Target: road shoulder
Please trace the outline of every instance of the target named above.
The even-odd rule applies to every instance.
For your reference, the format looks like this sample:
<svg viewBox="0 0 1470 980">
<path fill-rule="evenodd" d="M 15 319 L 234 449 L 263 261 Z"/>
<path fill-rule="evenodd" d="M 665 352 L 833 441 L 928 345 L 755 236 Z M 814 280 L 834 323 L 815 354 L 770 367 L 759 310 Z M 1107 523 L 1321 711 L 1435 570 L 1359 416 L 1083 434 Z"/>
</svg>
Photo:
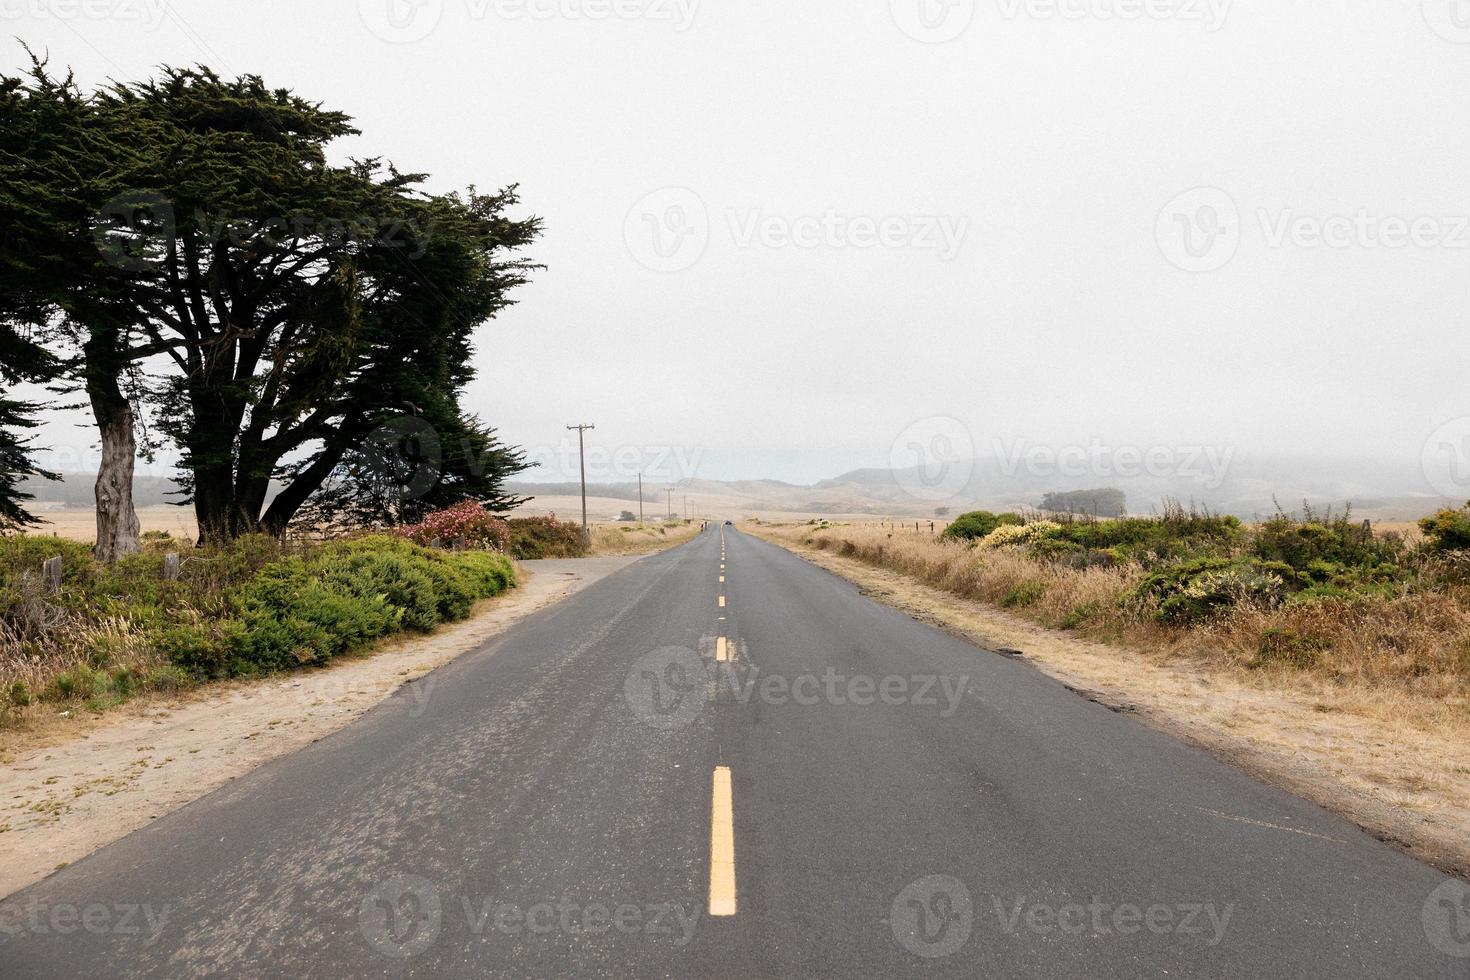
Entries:
<svg viewBox="0 0 1470 980">
<path fill-rule="evenodd" d="M 46 736 L 46 740 L 19 747 L 0 773 L 0 899 L 254 769 L 345 727 L 405 684 L 478 647 L 521 620 L 636 561 L 641 555 L 527 561 L 520 563 L 519 587 L 479 604 L 470 617 L 426 635 L 396 638 L 323 669 L 250 682 L 211 685 L 179 699 L 141 699 L 90 723 Z"/>
<path fill-rule="evenodd" d="M 1462 746 L 1418 730 L 1409 741 L 1376 719 L 1329 711 L 1308 691 L 1266 690 L 1231 674 L 1203 671 L 1186 662 L 1151 659 L 1138 651 L 1082 639 L 1036 625 L 998 609 L 955 596 L 893 571 L 771 536 L 754 526 L 745 530 L 857 585 L 869 597 L 989 650 L 1023 659 L 1085 697 L 1204 750 L 1258 780 L 1293 793 L 1341 815 L 1374 836 L 1445 872 L 1470 877 L 1470 771 Z"/>
</svg>

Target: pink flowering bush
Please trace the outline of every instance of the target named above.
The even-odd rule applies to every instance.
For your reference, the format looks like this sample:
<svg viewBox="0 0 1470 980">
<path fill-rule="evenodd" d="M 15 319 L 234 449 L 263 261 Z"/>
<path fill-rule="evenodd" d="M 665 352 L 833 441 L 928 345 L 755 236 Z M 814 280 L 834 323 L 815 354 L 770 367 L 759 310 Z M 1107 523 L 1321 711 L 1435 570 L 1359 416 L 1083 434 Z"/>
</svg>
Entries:
<svg viewBox="0 0 1470 980">
<path fill-rule="evenodd" d="M 464 538 L 469 544 L 505 552 L 510 548 L 510 531 L 506 521 L 487 511 L 480 503 L 466 500 L 447 508 L 432 512 L 417 524 L 401 526 L 395 533 L 420 545 L 427 545 L 436 539 L 446 546 L 458 538 Z"/>
</svg>

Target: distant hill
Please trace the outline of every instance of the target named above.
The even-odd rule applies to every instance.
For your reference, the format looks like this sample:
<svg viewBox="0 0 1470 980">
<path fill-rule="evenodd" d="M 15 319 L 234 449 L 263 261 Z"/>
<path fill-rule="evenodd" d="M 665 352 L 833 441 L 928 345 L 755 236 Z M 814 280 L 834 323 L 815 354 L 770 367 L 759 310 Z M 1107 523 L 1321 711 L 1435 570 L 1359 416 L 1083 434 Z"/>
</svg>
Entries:
<svg viewBox="0 0 1470 980">
<path fill-rule="evenodd" d="M 969 480 L 948 500 L 917 499 L 904 488 L 925 485 L 915 470 L 857 469 L 805 486 L 774 480 L 687 480 L 676 484 L 672 501 L 666 497 L 666 484 L 647 480 L 642 495 L 649 514 L 679 508 L 686 493 L 695 512 L 748 513 L 764 512 L 816 515 L 874 515 L 930 518 L 945 507 L 952 516 L 969 509 L 1020 510 L 1041 508 L 1047 499 L 1066 501 L 1065 495 L 1108 485 L 1125 495 L 1132 513 L 1155 512 L 1166 497 L 1255 521 L 1271 515 L 1279 504 L 1289 511 L 1299 509 L 1304 500 L 1319 508 L 1353 505 L 1356 514 L 1378 520 L 1405 521 L 1425 515 L 1445 502 L 1425 487 L 1417 463 L 1400 464 L 1354 460 L 1240 456 L 1204 480 L 1192 475 L 1144 475 L 1131 478 L 1089 474 L 1067 477 L 984 457 L 956 465 L 969 466 Z M 67 473 L 61 481 L 27 480 L 23 485 L 41 505 L 91 509 L 95 474 Z M 505 488 L 514 495 L 545 499 L 539 506 L 564 508 L 582 491 L 577 481 L 512 481 Z M 176 480 L 147 474 L 135 480 L 135 501 L 140 508 L 180 502 Z M 588 484 L 588 496 L 634 505 L 638 500 L 637 482 L 619 481 Z"/>
<path fill-rule="evenodd" d="M 94 491 L 96 473 L 63 473 L 58 481 L 30 478 L 21 482 L 23 491 L 32 495 L 37 504 L 46 503 L 61 504 L 68 508 L 90 509 L 95 505 Z M 136 508 L 180 503 L 179 486 L 173 478 L 148 475 L 134 478 L 134 501 Z"/>
</svg>

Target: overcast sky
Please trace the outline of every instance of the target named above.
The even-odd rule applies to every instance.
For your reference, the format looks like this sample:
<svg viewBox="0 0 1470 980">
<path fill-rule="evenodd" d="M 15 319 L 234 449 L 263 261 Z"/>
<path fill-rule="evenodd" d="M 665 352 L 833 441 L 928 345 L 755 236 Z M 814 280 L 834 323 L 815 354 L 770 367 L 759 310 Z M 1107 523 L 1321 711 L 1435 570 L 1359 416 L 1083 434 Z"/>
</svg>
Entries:
<svg viewBox="0 0 1470 980">
<path fill-rule="evenodd" d="M 1457 20 L 1452 0 L 974 0 L 741 0 L 312 0 L 0 0 L 6 28 L 88 82 L 150 76 L 158 65 L 203 62 L 226 74 L 251 73 L 352 114 L 363 135 L 339 145 L 339 157 L 377 155 L 431 175 L 434 190 L 519 183 L 527 211 L 545 218 L 546 234 L 530 254 L 549 266 L 482 335 L 470 407 L 559 468 L 568 422 L 594 422 L 601 477 L 626 476 L 658 455 L 688 475 L 813 481 L 854 467 L 906 462 L 917 446 L 987 454 L 1020 446 L 1224 447 L 1238 451 L 1418 458 L 1436 429 L 1464 441 L 1470 276 L 1470 10 Z M 85 446 L 91 437 L 58 421 L 44 432 L 48 444 Z"/>
</svg>

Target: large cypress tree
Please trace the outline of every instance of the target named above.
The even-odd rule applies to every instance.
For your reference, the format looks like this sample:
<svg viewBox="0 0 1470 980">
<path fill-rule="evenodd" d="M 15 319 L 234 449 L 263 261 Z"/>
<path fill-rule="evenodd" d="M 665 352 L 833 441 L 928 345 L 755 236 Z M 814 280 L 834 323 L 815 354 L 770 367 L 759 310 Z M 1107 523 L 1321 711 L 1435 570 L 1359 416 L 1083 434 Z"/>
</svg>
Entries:
<svg viewBox="0 0 1470 980">
<path fill-rule="evenodd" d="M 452 446 L 473 429 L 457 402 L 469 375 L 472 332 L 509 302 L 506 294 L 536 266 L 513 254 L 538 234 L 538 219 L 506 216 L 518 204 L 513 187 L 496 194 L 429 195 L 417 190 L 422 178 L 370 160 L 333 166 L 325 155 L 330 141 L 354 132 L 347 117 L 248 76 L 228 81 L 205 69 L 166 69 L 157 81 L 116 85 L 84 99 L 70 79 L 54 80 L 38 64 L 28 80 L 5 80 L 37 138 L 45 115 L 58 116 L 50 159 L 18 148 L 12 175 L 40 185 L 36 199 L 52 202 L 26 248 L 0 264 L 1 286 L 20 288 L 27 254 L 47 254 L 44 299 L 58 319 L 55 333 L 71 342 L 103 436 L 105 472 L 111 446 L 132 465 L 132 401 L 144 397 L 180 451 L 202 538 L 216 540 L 259 529 L 279 532 L 334 473 L 350 468 L 363 441 L 400 416 L 421 417 L 446 428 Z M 467 494 L 496 499 L 500 480 L 520 465 L 516 454 L 493 442 L 478 471 L 459 484 Z M 105 481 L 99 476 L 99 532 Z"/>
</svg>

